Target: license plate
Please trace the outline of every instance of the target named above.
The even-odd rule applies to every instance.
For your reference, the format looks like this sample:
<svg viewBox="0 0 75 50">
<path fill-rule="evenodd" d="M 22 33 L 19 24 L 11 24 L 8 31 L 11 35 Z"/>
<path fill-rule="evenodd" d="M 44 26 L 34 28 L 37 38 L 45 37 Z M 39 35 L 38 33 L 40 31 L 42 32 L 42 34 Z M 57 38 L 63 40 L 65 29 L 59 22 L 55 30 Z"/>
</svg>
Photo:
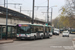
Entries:
<svg viewBox="0 0 75 50">
<path fill-rule="evenodd" d="M 24 39 L 26 38 L 22 38 L 20 39 Z"/>
<path fill-rule="evenodd" d="M 71 32 L 74 33 L 75 33 L 75 32 Z"/>
</svg>

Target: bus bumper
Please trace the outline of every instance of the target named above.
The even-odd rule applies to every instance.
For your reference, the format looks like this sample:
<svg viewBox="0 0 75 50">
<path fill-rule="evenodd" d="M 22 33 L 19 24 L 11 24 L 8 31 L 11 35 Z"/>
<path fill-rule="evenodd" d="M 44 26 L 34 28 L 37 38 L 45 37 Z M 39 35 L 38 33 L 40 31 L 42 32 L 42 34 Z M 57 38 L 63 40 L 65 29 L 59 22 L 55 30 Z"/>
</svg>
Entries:
<svg viewBox="0 0 75 50">
<path fill-rule="evenodd" d="M 52 35 L 49 36 L 52 37 Z"/>
<path fill-rule="evenodd" d="M 18 39 L 33 39 L 35 37 L 15 37 Z"/>
</svg>

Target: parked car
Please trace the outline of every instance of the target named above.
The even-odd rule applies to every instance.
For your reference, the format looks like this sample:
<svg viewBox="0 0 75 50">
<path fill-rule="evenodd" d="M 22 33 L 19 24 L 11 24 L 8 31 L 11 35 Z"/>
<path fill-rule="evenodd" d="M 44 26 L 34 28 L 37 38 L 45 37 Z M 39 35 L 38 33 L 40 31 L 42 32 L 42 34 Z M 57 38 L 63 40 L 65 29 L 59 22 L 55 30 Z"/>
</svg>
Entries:
<svg viewBox="0 0 75 50">
<path fill-rule="evenodd" d="M 60 29 L 60 33 L 61 33 L 65 30 L 62 29 Z"/>
<path fill-rule="evenodd" d="M 69 32 L 72 34 L 75 34 L 75 29 L 73 29 Z"/>
<path fill-rule="evenodd" d="M 62 34 L 63 37 L 69 37 L 69 31 L 63 31 Z"/>
</svg>

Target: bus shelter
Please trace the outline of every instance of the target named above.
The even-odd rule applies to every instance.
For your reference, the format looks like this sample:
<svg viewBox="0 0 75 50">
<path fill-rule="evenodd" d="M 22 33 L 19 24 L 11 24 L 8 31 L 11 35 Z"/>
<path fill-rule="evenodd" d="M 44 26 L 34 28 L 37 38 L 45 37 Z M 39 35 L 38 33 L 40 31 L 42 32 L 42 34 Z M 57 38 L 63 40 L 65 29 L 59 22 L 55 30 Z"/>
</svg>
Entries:
<svg viewBox="0 0 75 50">
<path fill-rule="evenodd" d="M 8 26 L 8 30 L 7 33 L 8 31 L 7 38 L 11 38 L 11 39 L 16 37 L 16 25 L 7 25 Z M 4 38 L 6 38 L 6 25 L 5 24 L 0 24 L 0 40 Z"/>
</svg>

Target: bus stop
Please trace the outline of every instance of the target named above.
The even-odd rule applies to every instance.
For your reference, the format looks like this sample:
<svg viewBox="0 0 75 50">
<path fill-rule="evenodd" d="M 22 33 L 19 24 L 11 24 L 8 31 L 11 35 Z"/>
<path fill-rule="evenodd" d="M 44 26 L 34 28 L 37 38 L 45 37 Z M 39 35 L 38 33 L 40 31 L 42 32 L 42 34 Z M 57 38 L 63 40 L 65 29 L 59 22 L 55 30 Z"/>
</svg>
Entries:
<svg viewBox="0 0 75 50">
<path fill-rule="evenodd" d="M 11 38 L 11 39 L 16 37 L 16 25 L 8 25 L 8 31 L 7 38 L 10 38 Z M 2 24 L 0 26 L 0 40 L 5 39 L 6 37 L 6 25 Z"/>
</svg>

